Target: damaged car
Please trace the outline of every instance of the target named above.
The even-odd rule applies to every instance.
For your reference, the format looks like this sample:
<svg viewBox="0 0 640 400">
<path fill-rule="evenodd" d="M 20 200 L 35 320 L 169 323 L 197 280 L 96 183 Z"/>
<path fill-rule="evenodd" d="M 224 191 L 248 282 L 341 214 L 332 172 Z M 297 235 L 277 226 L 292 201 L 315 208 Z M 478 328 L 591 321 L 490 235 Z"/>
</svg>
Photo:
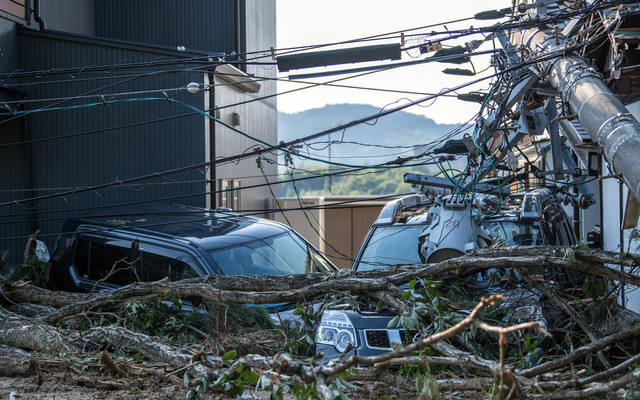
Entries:
<svg viewBox="0 0 640 400">
<path fill-rule="evenodd" d="M 394 265 L 433 263 L 460 256 L 476 248 L 519 245 L 574 245 L 576 240 L 568 218 L 556 193 L 550 188 L 541 188 L 505 197 L 482 195 L 464 197 L 454 193 L 433 197 L 417 194 L 393 200 L 385 205 L 366 236 L 352 266 L 353 271 L 367 271 Z M 509 299 L 489 312 L 504 325 L 535 320 L 545 329 L 549 318 L 544 311 L 541 293 L 523 284 L 518 270 L 496 268 L 491 270 L 470 270 L 461 275 L 446 277 L 436 280 L 415 280 L 405 287 L 407 298 L 411 297 L 417 305 L 411 312 L 436 313 L 444 309 L 456 311 L 445 318 L 462 318 L 469 313 L 480 297 L 497 293 Z M 354 300 L 336 305 L 325 311 L 316 333 L 316 352 L 324 355 L 323 362 L 352 355 L 371 356 L 386 352 L 458 322 L 454 320 L 445 321 L 433 315 L 431 327 L 421 330 L 415 316 L 398 314 L 375 303 L 367 296 L 360 296 Z M 559 278 L 541 270 L 529 272 L 532 279 L 551 280 Z"/>
<path fill-rule="evenodd" d="M 113 214 L 69 219 L 65 224 L 49 263 L 49 289 L 74 292 L 111 291 L 136 282 L 152 282 L 167 278 L 173 281 L 207 275 L 275 275 L 304 274 L 314 272 L 334 272 L 338 269 L 314 247 L 290 227 L 274 221 L 235 213 L 228 209 L 211 209 L 174 205 L 151 205 L 143 209 L 134 209 Z M 296 307 L 290 304 L 263 305 L 267 312 L 274 313 Z"/>
</svg>

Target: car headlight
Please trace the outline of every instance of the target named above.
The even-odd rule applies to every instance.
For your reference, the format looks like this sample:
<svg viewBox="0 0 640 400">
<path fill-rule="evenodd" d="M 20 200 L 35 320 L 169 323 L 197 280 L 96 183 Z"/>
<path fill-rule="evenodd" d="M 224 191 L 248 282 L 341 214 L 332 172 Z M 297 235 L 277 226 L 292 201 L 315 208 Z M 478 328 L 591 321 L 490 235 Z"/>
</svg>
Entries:
<svg viewBox="0 0 640 400">
<path fill-rule="evenodd" d="M 350 343 L 356 346 L 356 337 L 355 330 L 347 315 L 343 312 L 331 310 L 326 310 L 323 314 L 319 327 L 316 333 L 316 342 L 322 344 L 332 345 L 340 352 L 344 351 Z"/>
</svg>

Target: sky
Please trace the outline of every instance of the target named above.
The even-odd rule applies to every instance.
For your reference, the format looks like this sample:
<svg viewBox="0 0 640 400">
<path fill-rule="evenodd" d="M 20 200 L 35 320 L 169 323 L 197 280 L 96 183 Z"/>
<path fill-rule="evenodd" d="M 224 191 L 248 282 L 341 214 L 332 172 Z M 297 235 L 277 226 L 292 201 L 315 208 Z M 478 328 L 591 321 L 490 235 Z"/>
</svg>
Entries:
<svg viewBox="0 0 640 400">
<path fill-rule="evenodd" d="M 325 0 L 321 1 L 301 0 L 277 0 L 277 45 L 279 49 L 293 47 L 337 42 L 397 31 L 405 31 L 409 33 L 426 33 L 433 29 L 442 30 L 441 26 L 409 32 L 411 29 L 473 16 L 476 12 L 511 7 L 511 0 L 468 0 L 446 1 L 420 0 Z M 468 82 L 476 77 L 446 75 L 440 71 L 446 68 L 471 68 L 469 63 L 461 65 L 438 63 L 431 63 L 417 66 L 404 67 L 337 82 L 343 85 L 416 92 L 422 94 L 408 94 L 356 89 L 328 87 L 318 87 L 284 95 L 278 97 L 278 107 L 281 112 L 292 113 L 331 104 L 368 104 L 378 107 L 393 107 L 441 90 Z M 430 105 L 409 107 L 406 111 L 426 116 L 440 123 L 461 123 L 472 117 L 480 109 L 478 104 L 442 97 Z M 455 29 L 493 25 L 499 21 L 495 20 L 470 20 L 445 25 L 449 29 Z M 301 87 L 299 83 L 284 82 L 277 84 L 279 92 Z M 489 56 L 474 60 L 475 70 L 481 70 L 488 67 Z M 427 57 L 414 50 L 408 55 L 403 52 L 403 61 Z M 348 75 L 341 75 L 304 80 L 311 82 L 325 82 Z M 424 43 L 424 37 L 407 38 L 406 46 Z M 282 79 L 291 74 L 307 73 L 318 69 L 308 70 L 304 69 L 278 74 Z M 485 81 L 461 92 L 486 89 L 490 85 Z M 346 64 L 331 68 L 344 69 L 361 66 L 364 64 Z M 480 36 L 446 43 L 458 45 Z M 487 43 L 478 50 L 491 50 L 491 44 Z M 391 61 L 380 61 L 373 64 L 389 64 Z M 352 47 L 363 45 L 359 43 L 348 45 Z"/>
</svg>

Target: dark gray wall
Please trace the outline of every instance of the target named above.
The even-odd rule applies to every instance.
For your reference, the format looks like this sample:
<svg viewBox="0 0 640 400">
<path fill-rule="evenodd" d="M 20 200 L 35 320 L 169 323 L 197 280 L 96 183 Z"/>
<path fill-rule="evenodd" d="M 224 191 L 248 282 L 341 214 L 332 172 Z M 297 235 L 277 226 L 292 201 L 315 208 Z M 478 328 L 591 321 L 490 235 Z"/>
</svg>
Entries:
<svg viewBox="0 0 640 400">
<path fill-rule="evenodd" d="M 95 36 L 95 19 L 96 17 L 94 0 L 59 0 L 49 1 L 45 0 L 40 2 L 41 14 L 45 21 L 46 29 L 91 36 Z M 32 20 L 32 26 L 37 27 L 38 23 Z"/>
<path fill-rule="evenodd" d="M 237 42 L 237 17 L 236 8 L 239 3 L 242 12 L 244 0 L 136 0 L 96 0 L 96 36 L 161 45 L 171 47 L 183 46 L 189 49 L 210 52 L 223 52 L 242 51 Z"/>
<path fill-rule="evenodd" d="M 202 72 L 183 71 L 184 65 L 76 72 L 60 74 L 52 70 L 82 66 L 95 66 L 168 60 L 172 57 L 165 52 L 122 47 L 94 40 L 22 30 L 18 35 L 19 68 L 34 71 L 41 70 L 51 72 L 22 79 L 20 87 L 26 92 L 26 99 L 51 99 L 25 104 L 34 113 L 13 122 L 0 124 L 0 130 L 12 134 L 2 135 L 2 143 L 24 143 L 19 145 L 0 147 L 0 159 L 11 168 L 2 172 L 3 186 L 10 184 L 13 191 L 2 194 L 2 202 L 42 196 L 41 201 L 2 208 L 2 249 L 10 249 L 9 259 L 16 261 L 25 242 L 24 236 L 40 228 L 40 236 L 52 248 L 55 237 L 67 216 L 109 212 L 103 206 L 155 200 L 201 206 L 205 205 L 203 168 L 143 180 L 125 186 L 117 182 L 145 175 L 187 167 L 204 162 L 204 117 L 185 107 L 169 102 L 157 91 L 146 95 L 126 96 L 128 92 L 165 88 L 168 97 L 203 109 L 203 97 L 183 91 L 176 94 L 168 89 L 181 87 L 192 81 L 203 81 Z M 102 94 L 105 100 L 146 97 L 150 100 L 84 107 L 77 109 L 58 109 L 75 105 L 102 102 L 102 97 L 60 101 L 79 94 Z M 86 191 L 85 188 L 110 183 L 109 187 Z M 78 192 L 62 196 L 51 196 L 74 189 Z M 33 186 L 38 191 L 22 191 Z M 29 207 L 36 207 L 35 213 L 31 213 Z M 45 108 L 54 108 L 50 111 L 41 111 Z"/>
<path fill-rule="evenodd" d="M 0 48 L 1 52 L 0 59 L 0 71 L 13 71 L 17 69 L 17 59 L 11 55 L 16 54 L 16 27 L 14 23 L 8 20 L 0 18 Z"/>
<path fill-rule="evenodd" d="M 24 190 L 30 188 L 30 167 L 28 163 L 27 146 L 9 146 L 13 143 L 25 141 L 26 129 L 23 120 L 8 116 L 0 118 L 0 202 L 4 203 L 12 201 L 16 196 L 27 197 L 32 193 Z M 0 18 L 0 48 L 2 52 L 0 59 L 0 71 L 14 71 L 18 69 L 17 50 L 17 36 L 15 23 L 9 20 Z M 20 218 L 16 221 L 12 216 L 6 216 L 8 208 L 4 207 L 0 209 L 0 238 L 10 237 L 16 231 L 31 233 L 33 228 L 29 218 Z M 20 92 L 21 88 L 15 86 L 16 79 L 3 77 L 2 84 L 6 84 L 10 89 L 0 87 L 0 103 L 20 100 L 22 96 Z M 20 246 L 13 242 L 13 247 L 5 256 L 5 252 L 10 247 L 4 246 L 5 242 L 0 245 L 0 259 L 7 259 L 11 256 L 19 257 Z M 19 213 L 22 211 L 16 208 L 13 212 Z M 24 246 L 24 241 L 19 244 Z"/>
<path fill-rule="evenodd" d="M 205 206 L 206 168 L 188 169 L 205 161 L 205 117 L 187 108 L 161 100 L 126 102 L 73 109 L 68 106 L 103 101 L 99 98 L 68 100 L 72 96 L 102 94 L 106 102 L 116 92 L 118 99 L 125 99 L 128 92 L 182 87 L 191 81 L 203 83 L 205 67 L 187 63 L 159 67 L 153 62 L 200 56 L 207 53 L 245 51 L 247 40 L 254 42 L 249 50 L 264 49 L 275 45 L 275 0 L 252 0 L 248 14 L 244 0 L 135 0 L 58 0 L 40 2 L 48 32 L 39 32 L 38 23 L 25 24 L 33 30 L 16 30 L 16 21 L 0 18 L 0 74 L 12 90 L 0 89 L 0 103 L 25 98 L 20 108 L 35 111 L 24 118 L 0 117 L 0 258 L 8 249 L 7 258 L 12 265 L 20 262 L 27 235 L 40 229 L 39 237 L 53 250 L 54 241 L 65 219 L 70 216 L 110 212 L 112 205 L 158 201 Z M 277 140 L 275 99 L 265 99 L 242 106 L 246 132 L 274 144 Z M 215 97 L 213 104 L 233 104 L 275 93 L 275 83 L 263 81 L 263 88 L 256 94 L 238 92 Z M 253 143 L 235 143 L 236 134 L 226 135 L 222 135 L 216 156 L 240 154 Z M 245 186 L 253 182 L 243 178 L 256 175 L 255 159 L 233 167 L 218 178 L 239 178 Z M 269 195 L 267 187 L 243 195 L 244 208 L 263 208 Z M 204 109 L 205 92 L 195 95 L 182 91 L 174 97 L 199 109 Z M 156 176 L 123 186 L 119 181 L 175 169 L 181 171 L 164 177 Z M 275 77 L 275 70 L 253 66 L 250 72 Z M 11 72 L 20 70 L 41 71 L 19 80 Z M 143 68 L 118 68 L 134 62 L 149 63 Z M 132 97 L 164 97 L 157 91 Z M 89 70 L 95 66 L 119 66 L 115 69 Z M 267 166 L 267 174 L 275 174 L 275 166 Z M 176 46 L 185 46 L 186 52 L 176 52 Z M 74 68 L 69 73 L 58 73 L 63 68 Z M 22 199 L 37 199 L 25 204 Z M 50 99 L 43 102 L 32 102 L 37 99 Z"/>
</svg>

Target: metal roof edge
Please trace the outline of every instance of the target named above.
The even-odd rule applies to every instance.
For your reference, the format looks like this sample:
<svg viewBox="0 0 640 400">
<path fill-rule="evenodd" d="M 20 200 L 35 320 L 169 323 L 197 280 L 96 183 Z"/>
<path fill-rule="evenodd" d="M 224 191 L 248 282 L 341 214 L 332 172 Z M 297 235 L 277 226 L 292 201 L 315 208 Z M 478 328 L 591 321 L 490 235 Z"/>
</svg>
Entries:
<svg viewBox="0 0 640 400">
<path fill-rule="evenodd" d="M 257 93 L 261 87 L 260 83 L 248 74 L 230 64 L 220 64 L 216 67 L 215 76 L 223 81 L 231 84 L 248 93 Z"/>
<path fill-rule="evenodd" d="M 222 52 L 216 53 L 201 51 L 190 49 L 179 50 L 176 48 L 145 43 L 120 40 L 101 37 L 84 35 L 54 30 L 49 30 L 41 31 L 18 25 L 17 32 L 19 35 L 62 40 L 72 42 L 83 43 L 130 50 L 152 52 L 174 57 L 183 58 L 194 56 L 215 57 L 219 57 L 225 55 Z"/>
</svg>

